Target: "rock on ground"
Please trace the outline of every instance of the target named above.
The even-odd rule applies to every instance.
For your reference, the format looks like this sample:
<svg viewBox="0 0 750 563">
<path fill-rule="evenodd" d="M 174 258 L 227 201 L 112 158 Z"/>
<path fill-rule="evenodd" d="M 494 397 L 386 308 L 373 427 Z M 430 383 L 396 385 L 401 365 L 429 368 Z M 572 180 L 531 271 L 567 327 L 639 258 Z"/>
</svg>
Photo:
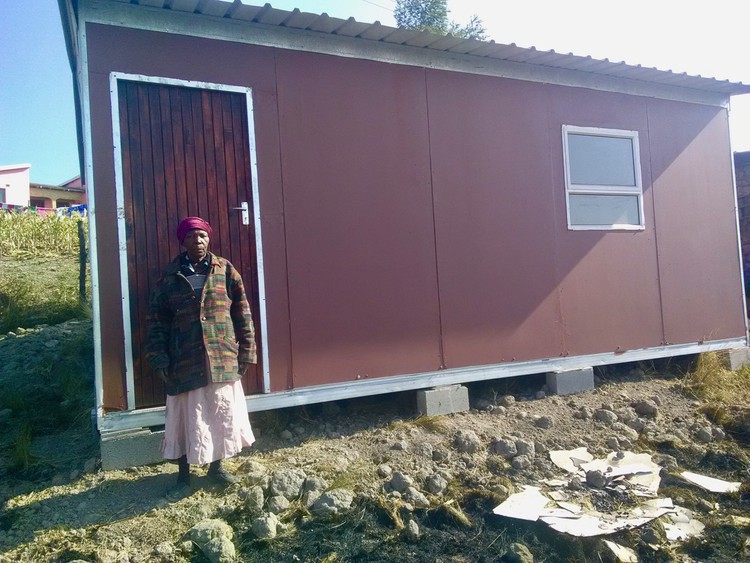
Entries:
<svg viewBox="0 0 750 563">
<path fill-rule="evenodd" d="M 226 563 L 234 561 L 236 554 L 235 547 L 232 541 L 233 535 L 233 529 L 225 522 L 218 519 L 209 519 L 198 523 L 187 532 L 185 537 L 194 543 L 211 563 Z"/>
</svg>

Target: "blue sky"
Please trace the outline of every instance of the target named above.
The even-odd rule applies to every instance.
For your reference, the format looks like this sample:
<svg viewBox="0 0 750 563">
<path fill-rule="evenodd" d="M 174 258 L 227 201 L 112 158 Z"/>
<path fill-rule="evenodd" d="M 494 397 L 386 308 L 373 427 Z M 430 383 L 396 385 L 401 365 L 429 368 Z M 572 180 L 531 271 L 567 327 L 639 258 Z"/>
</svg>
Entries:
<svg viewBox="0 0 750 563">
<path fill-rule="evenodd" d="M 3 82 L 0 92 L 0 165 L 31 163 L 31 181 L 57 185 L 79 174 L 71 71 L 68 63 L 57 4 L 57 0 L 2 0 L 0 19 L 3 23 L 4 51 L 0 58 L 0 72 Z"/>
<path fill-rule="evenodd" d="M 747 24 L 750 19 L 750 3 L 746 0 L 716 0 L 691 3 L 679 0 L 538 0 L 534 2 L 462 0 L 449 0 L 450 18 L 465 24 L 473 13 L 480 15 L 491 38 L 498 42 L 585 55 L 681 72 L 750 83 L 750 53 Z M 0 0 L 0 20 L 3 24 L 5 50 L 0 58 L 0 75 L 3 79 L 0 95 L 0 165 L 31 163 L 31 181 L 58 185 L 78 174 L 78 162 L 72 82 L 56 0 Z M 276 0 L 271 5 L 281 9 L 293 9 L 342 17 L 354 16 L 358 21 L 379 21 L 386 25 L 394 25 L 392 12 L 396 0 Z M 750 151 L 750 94 L 733 98 L 730 116 L 733 150 Z M 242 0 L 246 3 L 262 5 L 263 1 Z"/>
</svg>

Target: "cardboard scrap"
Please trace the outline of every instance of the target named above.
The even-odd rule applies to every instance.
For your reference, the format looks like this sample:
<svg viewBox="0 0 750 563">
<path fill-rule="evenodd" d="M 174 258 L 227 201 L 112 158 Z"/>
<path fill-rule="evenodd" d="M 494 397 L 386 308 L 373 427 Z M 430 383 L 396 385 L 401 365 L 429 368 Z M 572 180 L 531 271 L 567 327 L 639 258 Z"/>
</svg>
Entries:
<svg viewBox="0 0 750 563">
<path fill-rule="evenodd" d="M 685 471 L 680 474 L 684 479 L 702 488 L 711 492 L 722 493 L 735 492 L 739 490 L 741 483 L 739 482 L 730 482 L 687 471 Z"/>
<path fill-rule="evenodd" d="M 571 450 L 554 450 L 549 452 L 550 460 L 559 467 L 570 473 L 579 473 L 579 466 L 583 463 L 591 462 L 593 459 L 593 455 L 589 453 L 585 446 Z"/>
<path fill-rule="evenodd" d="M 571 502 L 562 502 L 562 501 L 557 503 L 560 507 L 572 513 L 576 514 L 580 513 L 582 509 L 581 506 Z"/>
<path fill-rule="evenodd" d="M 656 498 L 643 502 L 640 507 L 644 512 L 646 514 L 654 514 L 658 517 L 668 512 L 672 511 L 675 507 L 671 498 Z"/>
<path fill-rule="evenodd" d="M 567 480 L 559 479 L 545 479 L 540 482 L 550 487 L 561 487 L 569 485 Z"/>
<path fill-rule="evenodd" d="M 541 520 L 557 531 L 578 537 L 589 537 L 614 533 L 622 530 L 636 528 L 642 526 L 659 516 L 647 514 L 637 507 L 623 517 L 602 514 L 595 511 L 585 511 L 573 518 L 561 518 L 557 516 L 540 516 Z"/>
<path fill-rule="evenodd" d="M 588 537 L 609 534 L 625 529 L 638 527 L 654 519 L 674 511 L 671 499 L 657 499 L 645 502 L 640 506 L 634 508 L 624 516 L 607 515 L 593 510 L 585 509 L 576 503 L 560 501 L 550 508 L 545 507 L 550 501 L 537 487 L 525 486 L 523 492 L 512 495 L 494 509 L 494 513 L 503 516 L 531 521 L 540 520 L 557 531 L 578 537 Z"/>
<path fill-rule="evenodd" d="M 614 542 L 607 540 L 603 540 L 603 542 L 612 552 L 618 562 L 619 563 L 638 563 L 638 558 L 636 553 L 631 549 L 620 545 Z"/>
<path fill-rule="evenodd" d="M 606 476 L 620 483 L 625 483 L 638 496 L 656 497 L 660 482 L 660 466 L 652 461 L 650 454 L 636 454 L 629 451 L 616 453 L 612 452 L 604 459 L 597 459 L 583 464 L 579 467 L 584 473 L 593 470 L 599 470 Z"/>
<path fill-rule="evenodd" d="M 560 507 L 556 508 L 544 508 L 538 517 L 543 520 L 546 518 L 576 518 L 581 517 L 576 513 Z"/>
<path fill-rule="evenodd" d="M 632 521 L 628 519 L 606 519 L 596 513 L 586 512 L 581 514 L 576 518 L 563 518 L 552 516 L 539 518 L 544 522 L 557 531 L 578 537 L 589 537 L 614 533 L 623 529 L 640 526 L 650 520 L 648 519 L 637 519 Z"/>
<path fill-rule="evenodd" d="M 551 499 L 559 502 L 560 501 L 565 501 L 568 497 L 569 496 L 564 493 L 559 491 L 552 491 L 548 493 L 548 495 Z"/>
<path fill-rule="evenodd" d="M 651 497 L 656 497 L 660 482 L 660 466 L 652 461 L 649 453 L 638 454 L 629 451 L 619 452 L 612 452 L 604 459 L 594 459 L 585 447 L 568 450 L 554 450 L 549 453 L 550 460 L 561 469 L 585 478 L 586 472 L 596 470 L 600 471 L 611 480 L 610 486 L 624 492 L 629 489 L 638 496 Z"/>
<path fill-rule="evenodd" d="M 639 496 L 649 496 L 656 497 L 659 489 L 661 479 L 660 475 L 661 467 L 652 461 L 650 454 L 646 453 L 636 454 L 629 451 L 621 452 L 621 456 L 612 452 L 607 456 L 607 460 L 613 467 L 620 471 L 632 471 L 625 481 L 635 489 L 635 494 Z"/>
<path fill-rule="evenodd" d="M 693 518 L 692 512 L 687 509 L 677 506 L 673 514 L 669 515 L 671 522 L 663 522 L 663 525 L 667 539 L 671 541 L 685 540 L 690 537 L 701 535 L 706 526 L 703 523 Z"/>
<path fill-rule="evenodd" d="M 653 497 L 623 514 L 603 514 L 568 501 L 568 495 L 561 491 L 550 491 L 549 497 L 542 493 L 539 487 L 524 486 L 523 491 L 512 495 L 493 510 L 494 514 L 531 521 L 541 520 L 557 531 L 579 537 L 588 537 L 608 534 L 641 526 L 655 519 L 668 515 L 670 522 L 663 522 L 668 539 L 674 541 L 700 535 L 706 526 L 694 518 L 691 511 L 674 505 L 670 498 L 657 498 L 661 467 L 652 461 L 650 454 L 637 454 L 633 452 L 612 452 L 604 459 L 595 460 L 585 447 L 575 449 L 550 451 L 549 455 L 552 462 L 566 472 L 585 477 L 587 471 L 598 470 L 608 477 L 611 484 L 607 488 L 611 490 L 630 491 L 637 496 Z M 736 492 L 741 485 L 685 471 L 680 475 L 688 481 L 713 492 Z M 619 561 L 625 562 L 638 561 L 635 552 L 613 542 L 604 541 Z M 549 486 L 561 486 L 566 481 L 547 479 L 541 482 Z"/>
<path fill-rule="evenodd" d="M 528 486 L 524 486 L 522 492 L 511 495 L 493 510 L 493 513 L 503 516 L 531 521 L 536 521 L 544 508 L 551 500 L 543 495 L 538 487 Z"/>
</svg>

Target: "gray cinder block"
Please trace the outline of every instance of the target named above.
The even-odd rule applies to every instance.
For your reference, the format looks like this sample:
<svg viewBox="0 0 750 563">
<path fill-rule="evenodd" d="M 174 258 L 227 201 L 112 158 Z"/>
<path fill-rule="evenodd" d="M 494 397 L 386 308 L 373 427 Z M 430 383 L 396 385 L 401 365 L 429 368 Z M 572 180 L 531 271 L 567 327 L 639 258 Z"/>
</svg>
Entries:
<svg viewBox="0 0 750 563">
<path fill-rule="evenodd" d="M 417 402 L 418 412 L 423 415 L 433 416 L 453 413 L 467 411 L 469 410 L 469 404 L 468 389 L 460 385 L 451 385 L 417 391 Z"/>
<path fill-rule="evenodd" d="M 726 351 L 722 355 L 723 362 L 728 369 L 735 371 L 749 364 L 750 364 L 750 348 L 746 347 L 738 348 Z"/>
<path fill-rule="evenodd" d="M 566 395 L 578 393 L 594 389 L 594 376 L 592 367 L 577 369 L 552 372 L 546 373 L 546 381 L 548 386 L 552 393 L 559 395 Z"/>
<path fill-rule="evenodd" d="M 160 447 L 164 432 L 162 431 L 153 432 L 147 429 L 140 429 L 131 431 L 114 433 L 102 437 L 100 444 L 102 469 L 107 470 L 120 469 L 151 464 L 163 461 L 160 451 Z"/>
</svg>

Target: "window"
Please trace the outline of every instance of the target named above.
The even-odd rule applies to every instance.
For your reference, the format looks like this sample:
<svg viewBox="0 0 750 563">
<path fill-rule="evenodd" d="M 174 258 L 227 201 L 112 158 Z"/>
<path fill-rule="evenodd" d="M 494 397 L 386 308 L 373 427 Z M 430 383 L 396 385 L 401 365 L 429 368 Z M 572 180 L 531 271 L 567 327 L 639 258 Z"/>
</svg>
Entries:
<svg viewBox="0 0 750 563">
<path fill-rule="evenodd" d="M 0 203 L 6 203 L 6 188 L 0 188 Z"/>
<path fill-rule="evenodd" d="M 570 230 L 585 230 L 644 229 L 638 135 L 637 131 L 614 130 L 563 125 L 563 138 L 568 224 Z"/>
</svg>

